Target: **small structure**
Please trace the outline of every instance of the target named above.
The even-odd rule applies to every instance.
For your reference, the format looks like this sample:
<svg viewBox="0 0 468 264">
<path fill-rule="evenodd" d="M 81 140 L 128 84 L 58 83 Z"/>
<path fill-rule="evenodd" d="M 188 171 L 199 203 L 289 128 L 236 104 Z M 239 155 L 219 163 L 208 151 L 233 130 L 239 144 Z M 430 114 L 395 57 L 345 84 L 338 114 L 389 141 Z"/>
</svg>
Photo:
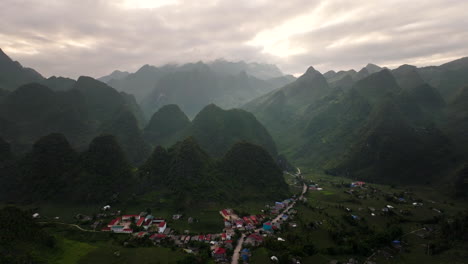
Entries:
<svg viewBox="0 0 468 264">
<path fill-rule="evenodd" d="M 242 249 L 241 253 L 241 257 L 244 262 L 248 262 L 249 258 L 250 258 L 251 254 L 248 248 L 243 248 L 245 249 Z"/>
<path fill-rule="evenodd" d="M 265 222 L 263 225 L 263 230 L 266 231 L 272 231 L 272 226 L 271 222 Z"/>
<path fill-rule="evenodd" d="M 165 230 L 167 226 L 166 222 L 161 222 L 160 224 L 159 222 L 158 228 L 158 232 L 160 233 L 164 233 Z"/>
<path fill-rule="evenodd" d="M 229 220 L 227 221 L 231 220 L 231 213 L 230 209 L 224 209 L 220 211 L 221 216 L 226 220 Z"/>
<path fill-rule="evenodd" d="M 225 261 L 227 259 L 226 254 L 226 249 L 224 248 L 219 247 L 213 252 L 213 256 L 215 260 L 215 261 L 222 262 L 220 261 Z"/>
<path fill-rule="evenodd" d="M 245 241 L 245 242 L 247 245 L 256 246 L 260 245 L 263 241 L 263 237 L 259 234 L 258 233 L 254 233 L 254 234 L 249 235 Z"/>
<path fill-rule="evenodd" d="M 39 213 L 34 213 L 32 216 L 33 219 L 37 219 L 41 217 L 40 216 Z"/>
<path fill-rule="evenodd" d="M 182 214 L 176 214 L 172 216 L 172 219 L 175 220 L 179 220 L 182 216 Z"/>
<path fill-rule="evenodd" d="M 144 224 L 145 220 L 145 219 L 146 218 L 143 217 L 139 218 L 139 219 L 136 224 L 139 228 L 140 227 Z"/>
<path fill-rule="evenodd" d="M 350 186 L 350 187 L 354 188 L 355 187 L 363 187 L 366 183 L 362 181 L 355 181 L 357 182 L 352 182 Z"/>
<path fill-rule="evenodd" d="M 124 221 L 128 221 L 132 219 L 133 217 L 135 220 L 139 220 L 140 219 L 140 215 L 123 215 L 121 219 Z"/>
<path fill-rule="evenodd" d="M 105 205 L 102 210 L 105 211 L 107 211 L 111 209 L 111 206 L 109 205 Z"/>
</svg>

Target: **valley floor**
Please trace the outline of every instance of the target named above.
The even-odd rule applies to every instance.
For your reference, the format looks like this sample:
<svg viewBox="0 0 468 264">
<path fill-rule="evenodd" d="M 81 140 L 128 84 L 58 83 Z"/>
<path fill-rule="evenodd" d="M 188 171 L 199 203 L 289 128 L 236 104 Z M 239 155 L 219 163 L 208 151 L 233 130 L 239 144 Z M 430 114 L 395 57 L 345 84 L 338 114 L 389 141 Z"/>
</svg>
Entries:
<svg viewBox="0 0 468 264">
<path fill-rule="evenodd" d="M 267 214 L 265 220 L 259 223 L 255 229 L 244 228 L 228 231 L 220 214 L 221 207 L 194 208 L 183 213 L 183 218 L 176 220 L 171 219 L 173 214 L 180 213 L 163 207 L 159 210 L 153 208 L 153 214 L 167 219 L 168 225 L 172 230 L 169 240 L 155 241 L 136 239 L 134 235 L 101 232 L 100 228 L 92 229 L 92 221 L 77 220 L 77 214 L 84 216 L 96 216 L 98 206 L 70 206 L 55 204 L 41 205 L 36 208 L 42 217 L 39 221 L 57 240 L 57 247 L 49 252 L 36 252 L 48 263 L 189 263 L 193 261 L 230 263 L 237 264 L 244 259 L 251 263 L 271 263 L 271 258 L 275 257 L 282 261 L 293 258 L 302 263 L 389 263 L 467 263 L 466 244 L 460 243 L 452 245 L 450 249 L 436 254 L 431 252 L 430 245 L 434 239 L 434 220 L 444 216 L 452 216 L 467 209 L 463 201 L 452 200 L 431 187 L 413 187 L 407 188 L 367 183 L 362 187 L 350 187 L 351 179 L 336 177 L 308 172 L 302 175 L 285 174 L 285 178 L 293 192 L 303 194 L 293 198 L 293 202 L 276 214 L 270 215 L 263 204 L 255 203 L 234 207 L 235 211 L 255 215 Z M 225 232 L 232 234 L 232 242 L 226 243 L 224 238 L 218 237 L 213 243 L 208 240 L 186 243 L 184 238 L 189 236 L 193 238 L 210 234 L 221 234 Z M 121 205 L 122 213 L 136 213 L 149 206 L 140 200 L 137 204 Z M 262 238 L 259 246 L 244 242 L 253 234 L 259 234 Z M 281 223 L 280 228 L 274 232 L 267 231 L 261 223 L 268 221 L 274 226 L 277 222 Z M 213 253 L 218 247 L 227 248 L 225 255 L 216 257 Z M 191 223 L 187 222 L 188 218 L 196 219 Z M 110 219 L 103 219 L 104 224 Z"/>
</svg>

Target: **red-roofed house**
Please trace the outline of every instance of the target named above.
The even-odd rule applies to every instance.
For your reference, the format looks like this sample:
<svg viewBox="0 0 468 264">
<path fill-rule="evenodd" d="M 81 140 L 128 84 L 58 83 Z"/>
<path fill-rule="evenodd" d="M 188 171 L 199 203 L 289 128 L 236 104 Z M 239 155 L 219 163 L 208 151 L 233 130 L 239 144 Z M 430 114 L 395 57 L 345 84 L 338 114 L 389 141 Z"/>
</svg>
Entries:
<svg viewBox="0 0 468 264">
<path fill-rule="evenodd" d="M 119 216 L 118 218 L 111 220 L 109 224 L 108 225 L 109 229 L 110 228 L 115 225 L 118 225 L 120 223 L 121 219 Z"/>
<path fill-rule="evenodd" d="M 122 233 L 133 233 L 133 229 L 129 228 L 124 228 L 122 231 Z"/>
<path fill-rule="evenodd" d="M 356 181 L 358 182 L 353 182 L 351 183 L 351 187 L 361 187 L 365 185 L 365 182 L 361 181 Z"/>
<path fill-rule="evenodd" d="M 166 222 L 162 222 L 158 224 L 158 231 L 159 233 L 163 233 L 165 230 L 167 226 Z"/>
<path fill-rule="evenodd" d="M 135 235 L 139 238 L 141 238 L 147 235 L 148 235 L 148 233 L 143 231 L 138 233 Z"/>
<path fill-rule="evenodd" d="M 213 256 L 215 259 L 215 261 L 222 261 L 226 260 L 226 249 L 224 248 L 218 247 L 220 248 L 218 248 L 214 251 Z"/>
<path fill-rule="evenodd" d="M 222 233 L 221 235 L 221 239 L 224 240 L 226 240 L 227 234 L 226 233 Z"/>
<path fill-rule="evenodd" d="M 220 211 L 220 213 L 224 219 L 225 218 L 227 220 L 231 220 L 231 216 L 229 212 L 225 209 L 224 209 Z"/>
<path fill-rule="evenodd" d="M 251 215 L 250 218 L 254 223 L 254 224 L 258 224 L 258 221 L 256 217 L 257 216 Z"/>
<path fill-rule="evenodd" d="M 145 220 L 145 218 L 141 218 L 137 221 L 136 225 L 140 227 L 141 226 L 142 226 Z"/>
<path fill-rule="evenodd" d="M 251 217 L 244 216 L 243 219 L 244 220 L 246 224 L 251 224 L 252 222 L 250 218 Z"/>
<path fill-rule="evenodd" d="M 111 228 L 109 227 L 104 227 L 100 230 L 103 231 L 111 231 Z"/>
<path fill-rule="evenodd" d="M 156 240 L 160 240 L 165 238 L 168 236 L 164 234 L 154 234 L 150 236 L 150 239 Z"/>
</svg>

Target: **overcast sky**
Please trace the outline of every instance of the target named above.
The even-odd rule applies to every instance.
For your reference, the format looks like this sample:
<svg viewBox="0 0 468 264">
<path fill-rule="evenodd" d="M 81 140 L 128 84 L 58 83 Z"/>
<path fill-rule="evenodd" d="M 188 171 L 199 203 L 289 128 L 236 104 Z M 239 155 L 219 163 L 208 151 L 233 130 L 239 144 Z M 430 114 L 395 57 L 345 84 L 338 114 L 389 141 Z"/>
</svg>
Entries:
<svg viewBox="0 0 468 264">
<path fill-rule="evenodd" d="M 303 0 L 228 0 L 224 1 L 208 0 L 107 0 L 0 0 L 0 47 L 11 57 L 26 66 L 34 68 L 45 76 L 57 75 L 75 78 L 80 75 L 99 77 L 116 69 L 134 71 L 146 64 L 156 65 L 213 60 L 219 58 L 270 63 L 276 64 L 284 73 L 301 74 L 311 65 L 321 71 L 360 68 L 369 62 L 383 66 L 392 67 L 406 63 L 420 66 L 427 65 L 436 65 L 468 55 L 468 0 L 352 0 L 333 0 L 325 1 Z"/>
</svg>

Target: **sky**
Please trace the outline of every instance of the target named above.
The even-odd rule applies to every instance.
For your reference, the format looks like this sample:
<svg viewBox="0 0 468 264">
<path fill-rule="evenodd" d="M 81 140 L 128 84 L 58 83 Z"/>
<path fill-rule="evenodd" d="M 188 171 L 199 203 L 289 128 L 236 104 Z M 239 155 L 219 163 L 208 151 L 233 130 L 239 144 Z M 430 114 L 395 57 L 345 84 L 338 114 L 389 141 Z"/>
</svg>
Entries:
<svg viewBox="0 0 468 264">
<path fill-rule="evenodd" d="M 330 0 L 326 1 L 304 0 L 199 0 L 195 1 L 167 0 L 1 0 L 0 5 L 0 48 L 12 58 L 25 66 L 34 68 L 46 77 L 54 75 L 76 78 L 81 75 L 100 77 L 117 69 L 133 72 L 145 64 L 156 65 L 202 61 L 210 61 L 220 58 L 233 61 L 259 62 L 275 64 L 285 73 L 299 75 L 312 66 L 322 72 L 334 70 L 360 69 L 368 63 L 373 63 L 391 68 L 404 64 L 420 66 L 437 65 L 468 55 L 468 0 L 352 0 Z"/>
</svg>

